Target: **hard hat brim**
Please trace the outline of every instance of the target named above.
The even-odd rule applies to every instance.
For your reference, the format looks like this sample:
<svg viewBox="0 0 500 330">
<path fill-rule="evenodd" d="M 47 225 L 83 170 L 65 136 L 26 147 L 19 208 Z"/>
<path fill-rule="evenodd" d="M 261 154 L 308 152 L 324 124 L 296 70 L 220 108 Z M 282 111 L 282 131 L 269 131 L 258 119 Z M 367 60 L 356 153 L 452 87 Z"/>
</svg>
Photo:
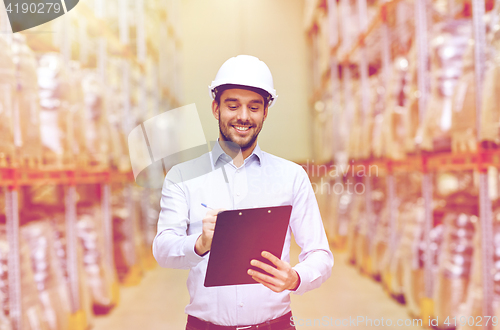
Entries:
<svg viewBox="0 0 500 330">
<path fill-rule="evenodd" d="M 217 93 L 221 93 L 226 90 L 229 89 L 237 88 L 249 90 L 257 93 L 261 95 L 265 99 L 267 99 L 268 107 L 272 107 L 274 104 L 277 97 L 275 94 L 275 90 L 273 90 L 274 94 L 263 88 L 259 86 L 254 86 L 246 84 L 224 83 L 220 84 L 213 84 L 210 86 L 208 86 L 210 98 L 214 101 Z"/>
</svg>

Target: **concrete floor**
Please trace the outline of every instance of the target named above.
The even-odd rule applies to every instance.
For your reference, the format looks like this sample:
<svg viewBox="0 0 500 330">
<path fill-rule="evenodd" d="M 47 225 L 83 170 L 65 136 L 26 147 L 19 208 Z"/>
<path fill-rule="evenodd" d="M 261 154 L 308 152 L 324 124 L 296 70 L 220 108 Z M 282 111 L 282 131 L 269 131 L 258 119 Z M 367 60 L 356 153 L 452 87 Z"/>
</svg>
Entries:
<svg viewBox="0 0 500 330">
<path fill-rule="evenodd" d="M 411 323 L 411 319 L 405 308 L 394 301 L 383 291 L 382 286 L 371 279 L 362 275 L 352 266 L 348 265 L 344 254 L 333 251 L 335 259 L 335 264 L 330 278 L 319 289 L 309 292 L 302 296 L 292 295 L 292 309 L 297 325 L 297 329 L 311 330 L 320 329 L 357 329 L 403 328 L 407 330 L 423 328 L 416 326 L 395 326 L 398 319 Z M 157 268 L 146 273 L 139 286 L 125 288 L 121 288 L 121 296 L 119 305 L 108 315 L 94 318 L 92 330 L 108 330 L 112 329 L 129 330 L 178 330 L 185 329 L 186 316 L 183 311 L 189 300 L 186 285 L 188 271 Z M 300 249 L 292 243 L 291 256 L 292 264 L 296 263 Z M 355 323 L 356 317 L 363 317 L 374 322 L 373 326 L 367 326 L 365 322 Z M 387 325 L 388 319 L 392 320 L 393 326 Z M 377 321 L 382 323 L 375 327 Z M 352 324 L 349 319 L 353 320 Z"/>
</svg>

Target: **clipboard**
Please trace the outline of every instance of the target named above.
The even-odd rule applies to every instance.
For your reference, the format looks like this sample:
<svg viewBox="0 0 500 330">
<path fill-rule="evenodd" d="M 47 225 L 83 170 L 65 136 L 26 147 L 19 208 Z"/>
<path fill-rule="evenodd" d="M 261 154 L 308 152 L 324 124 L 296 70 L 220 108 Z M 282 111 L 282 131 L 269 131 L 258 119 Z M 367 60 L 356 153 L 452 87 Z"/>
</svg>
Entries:
<svg viewBox="0 0 500 330">
<path fill-rule="evenodd" d="M 261 256 L 261 251 L 267 251 L 281 259 L 281 256 L 292 209 L 291 205 L 270 207 L 224 211 L 218 214 L 208 262 L 204 285 L 206 287 L 248 284 L 257 284 L 247 272 L 249 268 L 265 273 L 262 269 L 249 265 L 253 258 L 274 266 L 271 262 Z"/>
</svg>

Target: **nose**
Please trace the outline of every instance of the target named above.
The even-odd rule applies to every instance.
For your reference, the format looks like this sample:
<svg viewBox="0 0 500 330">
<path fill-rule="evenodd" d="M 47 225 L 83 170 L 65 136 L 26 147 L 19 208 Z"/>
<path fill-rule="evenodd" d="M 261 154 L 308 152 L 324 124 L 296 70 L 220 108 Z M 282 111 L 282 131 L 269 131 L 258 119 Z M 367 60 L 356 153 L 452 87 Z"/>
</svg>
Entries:
<svg viewBox="0 0 500 330">
<path fill-rule="evenodd" d="M 246 105 L 242 105 L 244 106 L 241 106 L 238 112 L 237 117 L 238 120 L 244 123 L 248 121 L 250 117 L 250 110 Z"/>
</svg>

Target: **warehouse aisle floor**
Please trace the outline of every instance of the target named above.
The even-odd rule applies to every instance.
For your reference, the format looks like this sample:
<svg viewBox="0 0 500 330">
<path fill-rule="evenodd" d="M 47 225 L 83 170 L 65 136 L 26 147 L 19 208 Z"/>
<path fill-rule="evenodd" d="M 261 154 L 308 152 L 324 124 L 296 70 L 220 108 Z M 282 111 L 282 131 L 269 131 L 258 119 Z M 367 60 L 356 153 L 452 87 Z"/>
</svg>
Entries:
<svg viewBox="0 0 500 330">
<path fill-rule="evenodd" d="M 346 264 L 346 254 L 334 252 L 335 262 L 331 278 L 319 289 L 309 292 L 302 296 L 292 295 L 292 309 L 297 325 L 297 329 L 311 330 L 320 329 L 351 329 L 355 328 L 362 329 L 380 328 L 384 324 L 386 328 L 423 329 L 416 326 L 395 326 L 397 320 L 411 320 L 404 307 L 389 298 L 380 285 L 369 278 L 361 275 L 354 267 Z M 108 330 L 112 329 L 129 330 L 171 330 L 184 329 L 186 318 L 184 308 L 189 301 L 186 285 L 188 271 L 157 268 L 146 273 L 139 286 L 125 288 L 121 287 L 121 295 L 120 304 L 107 316 L 95 317 L 93 330 Z M 359 316 L 371 320 L 375 323 L 372 327 L 361 321 L 358 325 L 350 322 L 349 318 L 353 321 Z M 298 254 L 300 250 L 298 246 L 292 244 L 292 264 L 296 263 Z M 387 324 L 387 319 L 391 319 L 393 323 L 392 327 Z M 377 320 L 381 321 L 385 322 L 375 327 Z"/>
</svg>

